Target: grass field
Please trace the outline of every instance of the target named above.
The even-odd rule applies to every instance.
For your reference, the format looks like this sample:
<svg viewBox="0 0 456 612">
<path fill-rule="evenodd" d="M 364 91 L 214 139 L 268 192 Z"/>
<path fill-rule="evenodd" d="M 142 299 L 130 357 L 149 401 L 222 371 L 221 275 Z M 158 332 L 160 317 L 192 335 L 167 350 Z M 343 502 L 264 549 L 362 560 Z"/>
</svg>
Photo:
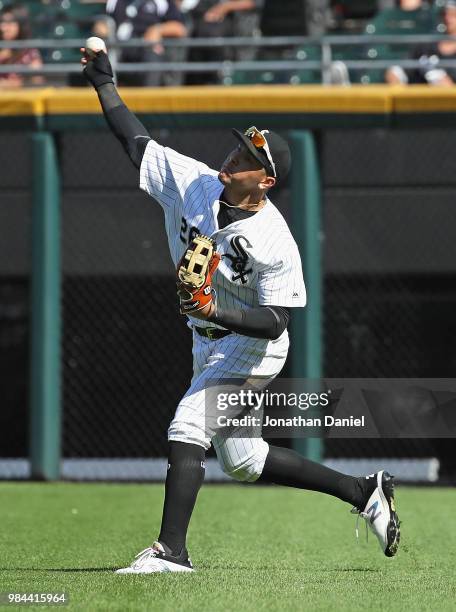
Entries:
<svg viewBox="0 0 456 612">
<path fill-rule="evenodd" d="M 161 610 L 178 611 L 334 610 L 340 611 L 369 610 L 456 610 L 455 564 L 456 538 L 454 511 L 456 507 L 456 490 L 403 488 L 396 494 L 402 524 L 403 542 L 398 556 L 391 560 L 383 557 L 374 537 L 365 542 L 364 525 L 357 544 L 354 533 L 355 517 L 349 513 L 349 506 L 327 496 L 276 487 L 234 486 L 207 486 L 202 489 L 190 529 L 189 546 L 198 573 L 181 575 L 116 576 L 112 570 L 129 562 L 134 555 L 149 544 L 158 531 L 162 498 L 162 485 L 26 484 L 6 483 L 0 485 L 0 592 L 69 592 L 69 610 Z"/>
</svg>

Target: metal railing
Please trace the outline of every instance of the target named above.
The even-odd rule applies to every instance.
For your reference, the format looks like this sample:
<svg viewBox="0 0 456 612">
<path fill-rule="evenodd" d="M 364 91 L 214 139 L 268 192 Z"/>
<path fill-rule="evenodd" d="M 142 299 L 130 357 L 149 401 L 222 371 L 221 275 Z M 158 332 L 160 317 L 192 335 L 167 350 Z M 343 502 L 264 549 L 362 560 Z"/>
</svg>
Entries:
<svg viewBox="0 0 456 612">
<path fill-rule="evenodd" d="M 447 40 L 456 41 L 456 37 L 435 34 L 398 36 L 388 35 L 332 35 L 320 37 L 239 37 L 163 39 L 162 44 L 165 49 L 222 48 L 242 49 L 255 47 L 255 49 L 270 48 L 287 49 L 289 54 L 302 48 L 316 47 L 319 51 L 320 59 L 310 59 L 290 58 L 275 60 L 229 60 L 202 62 L 169 60 L 165 54 L 161 62 L 134 62 L 130 63 L 117 61 L 119 51 L 125 48 L 140 48 L 150 46 L 150 42 L 140 38 L 127 41 L 109 40 L 108 46 L 111 59 L 117 73 L 127 74 L 155 72 L 206 73 L 211 72 L 220 74 L 225 80 L 237 71 L 254 72 L 258 71 L 287 72 L 306 69 L 320 71 L 322 83 L 329 83 L 329 73 L 333 59 L 335 47 L 354 46 L 368 49 L 377 45 L 404 46 L 412 47 L 418 44 L 437 42 Z M 67 75 L 80 73 L 81 65 L 76 62 L 56 62 L 51 61 L 38 68 L 32 68 L 19 64 L 0 65 L 0 74 L 16 73 L 30 76 L 37 75 Z M 79 49 L 86 42 L 81 39 L 31 39 L 13 42 L 0 41 L 0 49 L 6 48 L 13 49 L 35 48 L 41 50 Z M 394 65 L 398 65 L 405 69 L 416 69 L 422 65 L 420 60 L 398 58 L 385 59 L 345 59 L 344 64 L 351 70 L 386 69 Z M 456 59 L 440 59 L 439 68 L 456 68 Z"/>
</svg>

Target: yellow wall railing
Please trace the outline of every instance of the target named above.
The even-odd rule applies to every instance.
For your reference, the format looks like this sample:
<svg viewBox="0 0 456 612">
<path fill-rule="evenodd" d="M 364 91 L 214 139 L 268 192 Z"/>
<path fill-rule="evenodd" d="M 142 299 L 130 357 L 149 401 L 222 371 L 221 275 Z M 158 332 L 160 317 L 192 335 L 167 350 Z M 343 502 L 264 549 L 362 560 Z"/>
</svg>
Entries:
<svg viewBox="0 0 456 612">
<path fill-rule="evenodd" d="M 120 93 L 131 110 L 138 113 L 255 113 L 357 114 L 446 113 L 456 111 L 456 88 L 441 89 L 424 86 L 394 87 L 380 85 L 374 86 L 332 87 L 318 86 L 261 86 L 195 87 L 144 89 L 135 88 L 121 89 Z M 0 116 L 27 116 L 86 115 L 100 114 L 101 109 L 95 92 L 88 88 L 37 89 L 0 92 Z"/>
</svg>

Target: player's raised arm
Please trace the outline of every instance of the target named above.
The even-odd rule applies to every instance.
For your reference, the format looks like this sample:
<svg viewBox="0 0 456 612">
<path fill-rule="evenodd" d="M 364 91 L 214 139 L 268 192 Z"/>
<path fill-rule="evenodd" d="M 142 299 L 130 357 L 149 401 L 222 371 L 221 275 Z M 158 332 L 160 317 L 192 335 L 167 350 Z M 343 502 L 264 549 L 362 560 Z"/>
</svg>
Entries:
<svg viewBox="0 0 456 612">
<path fill-rule="evenodd" d="M 107 122 L 111 130 L 120 142 L 134 165 L 139 169 L 148 142 L 150 137 L 145 127 L 133 113 L 127 108 L 114 85 L 113 72 L 103 41 L 94 37 L 86 42 L 91 48 L 80 48 L 83 55 L 81 62 L 84 67 L 84 75 L 96 90 Z"/>
<path fill-rule="evenodd" d="M 168 147 L 163 146 L 150 137 L 145 127 L 127 107 L 120 96 L 114 84 L 112 69 L 103 40 L 94 38 L 99 42 L 95 46 L 93 37 L 86 42 L 91 46 L 81 49 L 83 56 L 81 60 L 86 77 L 96 90 L 107 122 L 111 130 L 120 142 L 134 165 L 140 172 L 139 187 L 158 202 L 166 211 L 175 210 L 181 224 L 182 215 L 181 209 L 186 187 L 209 170 L 205 164 L 181 154 Z"/>
</svg>

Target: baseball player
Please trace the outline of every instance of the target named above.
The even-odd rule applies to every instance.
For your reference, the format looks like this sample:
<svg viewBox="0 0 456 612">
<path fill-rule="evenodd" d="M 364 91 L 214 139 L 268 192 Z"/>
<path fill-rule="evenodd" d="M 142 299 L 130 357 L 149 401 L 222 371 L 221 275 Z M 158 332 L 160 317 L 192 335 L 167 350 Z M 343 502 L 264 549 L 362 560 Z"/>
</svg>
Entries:
<svg viewBox="0 0 456 612">
<path fill-rule="evenodd" d="M 193 336 L 194 373 L 190 387 L 180 402 L 169 428 L 169 458 L 161 529 L 157 540 L 138 555 L 129 567 L 117 570 L 118 574 L 141 574 L 161 572 L 193 572 L 186 546 L 186 534 L 196 499 L 204 478 L 206 450 L 213 444 L 222 469 L 237 481 L 268 483 L 324 492 L 353 505 L 353 511 L 365 519 L 376 536 L 385 555 L 395 556 L 399 542 L 399 521 L 395 510 L 393 479 L 385 470 L 364 478 L 348 476 L 306 459 L 290 449 L 270 446 L 250 426 L 211 430 L 205 418 L 205 393 L 211 385 L 234 379 L 248 382 L 263 390 L 280 372 L 285 362 L 289 344 L 287 329 L 291 308 L 306 306 L 306 295 L 299 252 L 283 217 L 268 197 L 269 190 L 287 175 L 290 167 L 290 153 L 286 141 L 274 132 L 253 127 L 243 132 L 233 130 L 236 145 L 228 155 L 219 172 L 163 146 L 151 139 L 146 129 L 124 104 L 113 83 L 113 74 L 107 54 L 103 50 L 89 56 L 83 47 L 81 60 L 86 77 L 96 90 L 108 125 L 139 172 L 140 187 L 162 206 L 172 260 L 179 269 L 178 284 L 181 312 L 186 314 Z M 201 284 L 188 281 L 202 276 Z"/>
</svg>

